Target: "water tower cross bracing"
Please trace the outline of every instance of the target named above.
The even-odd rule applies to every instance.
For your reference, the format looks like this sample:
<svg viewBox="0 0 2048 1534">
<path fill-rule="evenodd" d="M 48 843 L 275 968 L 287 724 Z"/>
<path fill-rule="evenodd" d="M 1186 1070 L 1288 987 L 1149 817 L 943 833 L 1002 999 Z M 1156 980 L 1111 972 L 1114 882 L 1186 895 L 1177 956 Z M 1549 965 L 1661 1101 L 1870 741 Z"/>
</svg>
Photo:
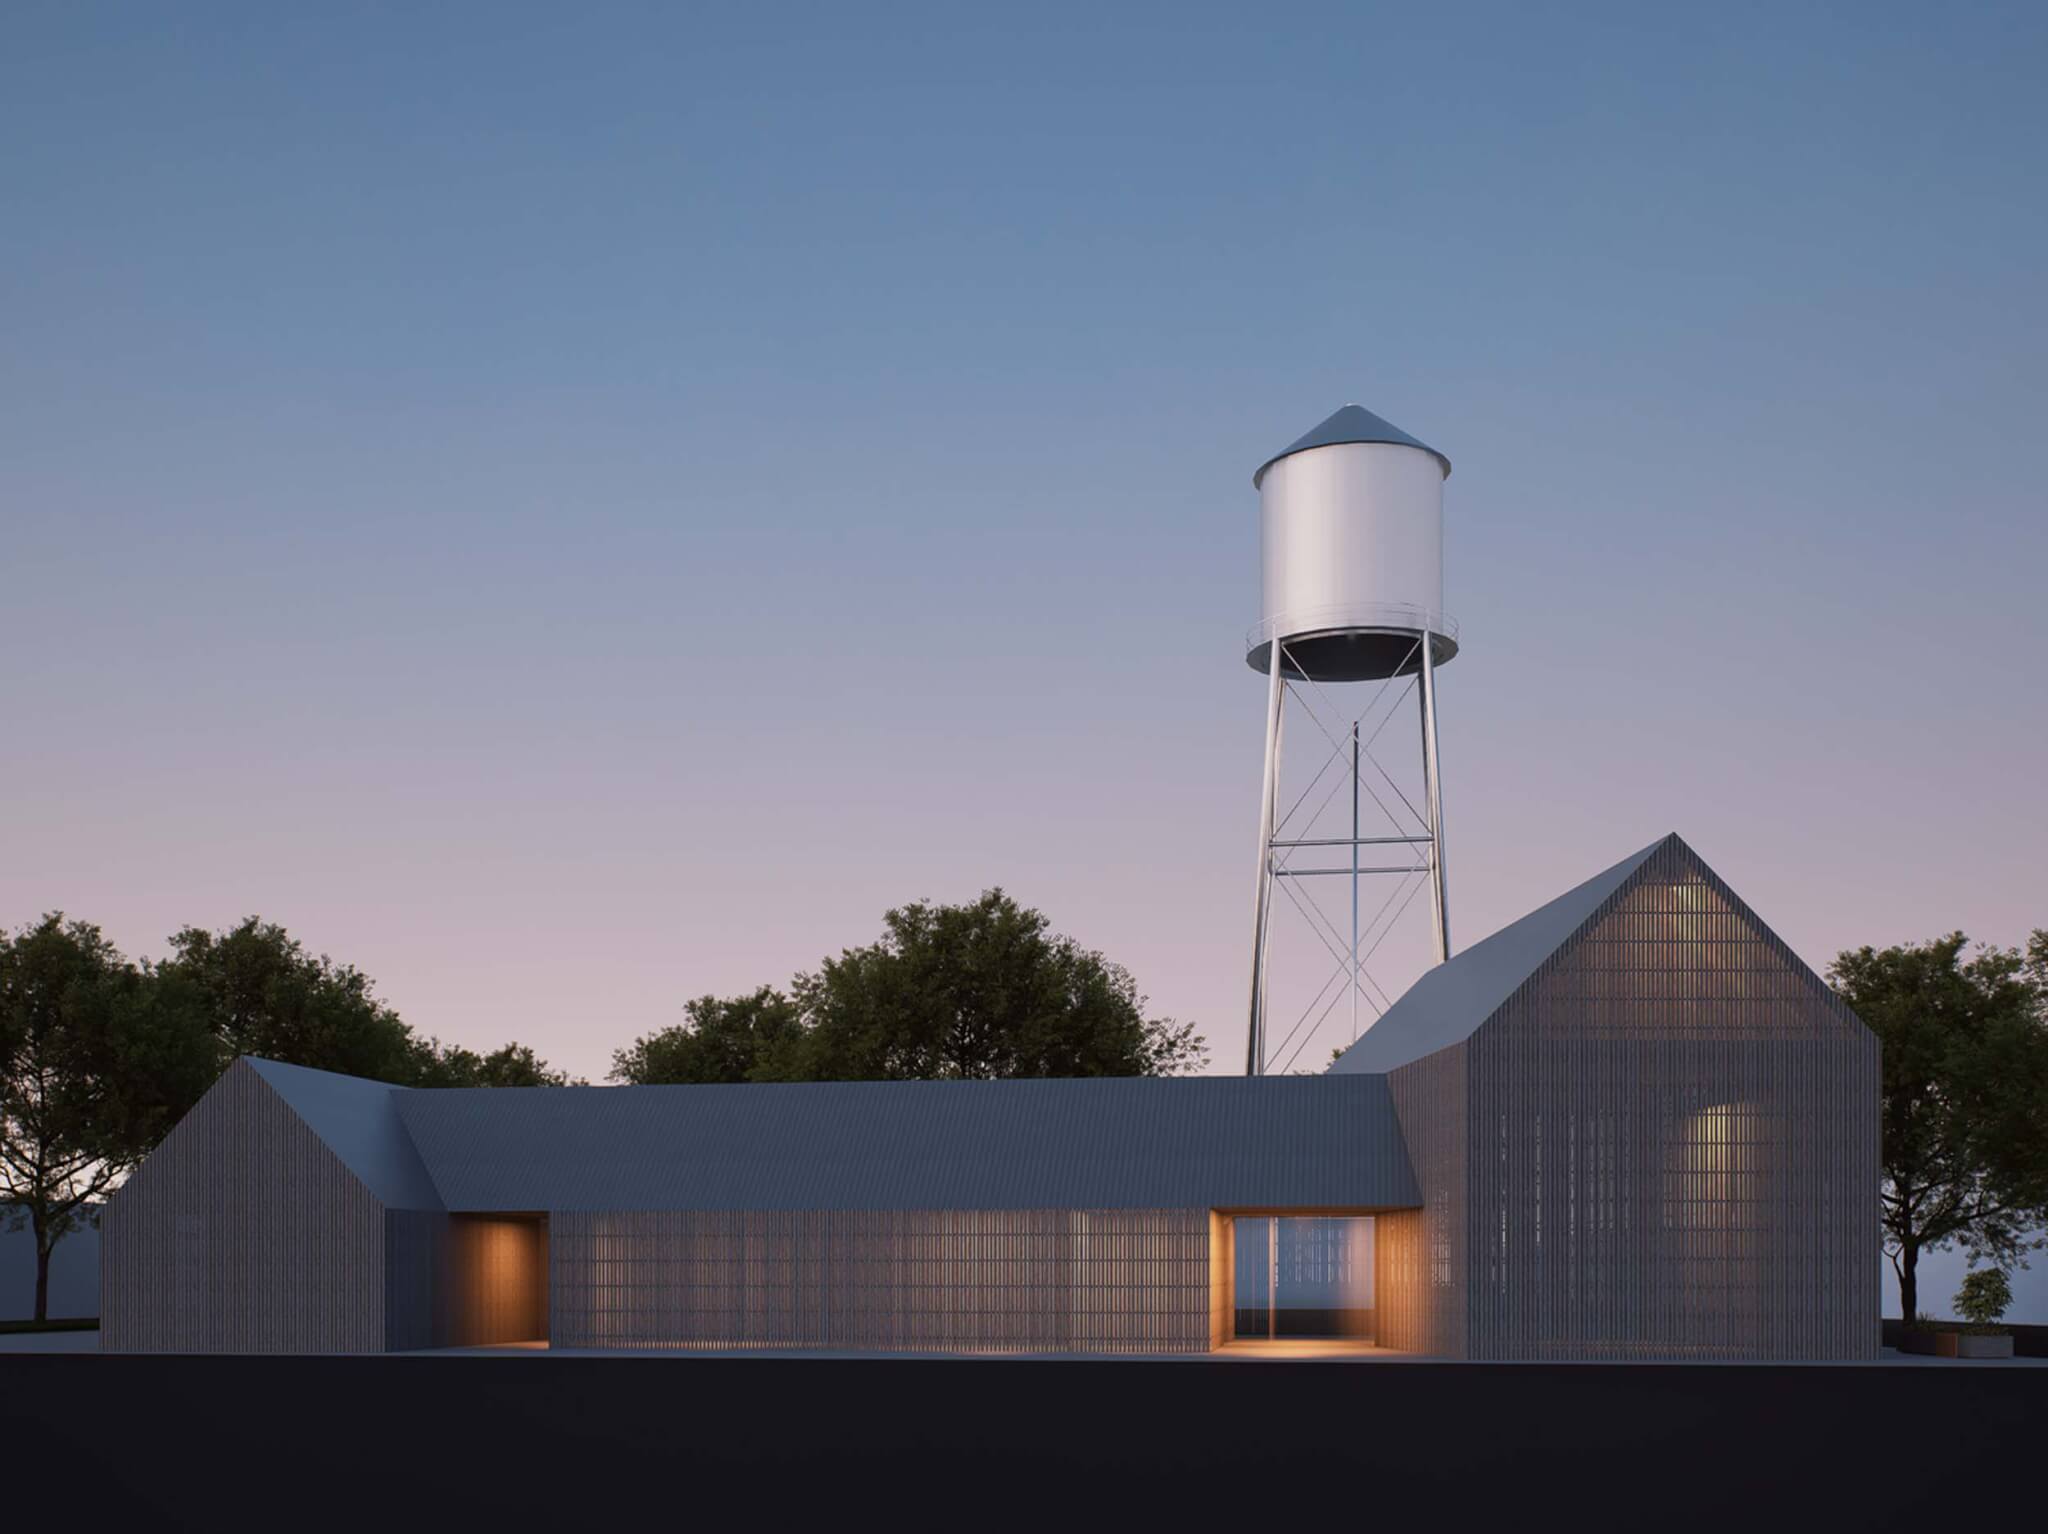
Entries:
<svg viewBox="0 0 2048 1534">
<path fill-rule="evenodd" d="M 1262 780 L 1247 1065 L 1249 1075 L 1287 1067 L 1342 998 L 1349 997 L 1353 1038 L 1359 1030 L 1358 1004 L 1384 995 L 1363 966 L 1412 898 L 1428 890 L 1436 963 L 1450 955 L 1436 707 L 1436 670 L 1458 653 L 1457 627 L 1443 611 L 1442 498 L 1451 463 L 1442 454 L 1360 406 L 1348 404 L 1259 468 L 1252 480 L 1261 498 L 1262 618 L 1247 637 L 1247 663 L 1267 677 L 1266 746 Z M 1336 972 L 1278 1044 L 1270 1037 L 1269 997 L 1276 892 L 1283 889 L 1337 963 Z M 1291 804 L 1282 799 L 1282 744 L 1291 700 L 1324 738 L 1311 744 L 1323 767 Z M 1412 798 L 1372 752 L 1411 689 L 1417 697 L 1418 730 L 1396 734 L 1419 746 L 1419 782 Z M 1349 932 L 1296 889 L 1349 877 Z M 1333 729 L 1322 713 L 1334 705 L 1332 687 L 1369 683 L 1367 702 Z M 1312 835 L 1348 779 L 1349 834 Z M 1361 928 L 1363 881 L 1389 876 L 1397 881 L 1393 892 Z M 1365 834 L 1361 795 L 1371 800 L 1387 825 Z M 1288 834 L 1305 809 L 1309 824 Z M 1334 765 L 1336 779 L 1314 799 Z"/>
</svg>

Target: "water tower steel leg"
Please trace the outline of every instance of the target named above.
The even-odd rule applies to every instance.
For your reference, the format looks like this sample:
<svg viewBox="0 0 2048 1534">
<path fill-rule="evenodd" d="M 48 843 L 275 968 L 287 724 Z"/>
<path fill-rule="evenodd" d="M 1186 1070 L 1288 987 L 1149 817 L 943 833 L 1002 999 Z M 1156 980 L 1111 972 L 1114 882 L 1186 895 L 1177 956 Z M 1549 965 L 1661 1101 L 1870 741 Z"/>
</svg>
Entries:
<svg viewBox="0 0 2048 1534">
<path fill-rule="evenodd" d="M 1262 1061 L 1260 1074 L 1265 1074 L 1264 1062 L 1268 1036 L 1270 961 L 1270 941 L 1273 928 L 1272 909 L 1279 874 L 1272 862 L 1273 841 L 1268 841 L 1266 911 L 1264 939 L 1259 958 L 1260 973 L 1259 1006 Z M 1281 794 L 1280 770 L 1285 750 L 1286 703 L 1289 687 L 1283 676 L 1279 711 L 1276 719 L 1273 751 L 1274 775 L 1272 811 L 1276 838 L 1278 830 L 1278 801 Z"/>
<path fill-rule="evenodd" d="M 1269 839 L 1262 943 L 1258 957 L 1259 973 L 1258 1003 L 1260 1046 L 1260 1075 L 1265 1074 L 1267 1064 L 1270 966 L 1270 942 L 1273 929 L 1272 910 L 1279 874 L 1273 864 L 1273 840 Z M 1288 685 L 1283 677 L 1279 710 L 1275 722 L 1273 751 L 1274 777 L 1271 811 L 1274 818 L 1274 833 L 1278 831 L 1278 800 L 1280 796 L 1280 766 L 1284 757 L 1286 716 L 1285 703 L 1288 693 Z"/>
<path fill-rule="evenodd" d="M 1264 1074 L 1264 1014 L 1266 958 L 1271 899 L 1272 847 L 1275 825 L 1284 684 L 1282 647 L 1276 635 L 1270 643 L 1269 685 L 1265 755 L 1262 784 L 1257 874 L 1255 886 L 1255 921 L 1249 1009 L 1247 1074 L 1255 1076 Z"/>
<path fill-rule="evenodd" d="M 1359 966 L 1360 784 L 1361 751 L 1359 722 L 1354 720 L 1351 730 L 1351 831 L 1350 990 L 1350 1033 L 1353 1044 L 1358 1040 L 1358 1006 L 1360 986 Z"/>
<path fill-rule="evenodd" d="M 1431 903 L 1437 962 L 1445 962 L 1450 954 L 1446 880 L 1433 657 L 1433 636 L 1425 632 L 1421 645 L 1420 702 L 1430 854 Z"/>
</svg>

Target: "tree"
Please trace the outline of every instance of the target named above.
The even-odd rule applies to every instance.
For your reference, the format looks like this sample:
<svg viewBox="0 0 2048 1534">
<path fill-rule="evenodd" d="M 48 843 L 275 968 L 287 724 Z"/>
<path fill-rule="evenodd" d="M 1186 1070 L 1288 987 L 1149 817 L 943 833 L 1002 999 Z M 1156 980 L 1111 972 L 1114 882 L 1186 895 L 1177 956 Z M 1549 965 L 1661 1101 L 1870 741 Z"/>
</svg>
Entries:
<svg viewBox="0 0 2048 1534">
<path fill-rule="evenodd" d="M 1048 935 L 1046 917 L 993 888 L 969 905 L 911 904 L 885 913 L 885 934 L 874 945 L 846 951 L 793 982 L 805 1029 L 801 1039 L 774 1052 L 756 1073 L 786 1079 L 962 1079 L 1180 1074 L 1198 1069 L 1207 1054 L 1192 1025 L 1147 1015 L 1130 973 L 1065 936 Z"/>
<path fill-rule="evenodd" d="M 223 1065 L 244 1054 L 388 1082 L 409 1084 L 419 1064 L 416 1041 L 397 1013 L 374 997 L 370 980 L 358 970 L 309 953 L 280 926 L 251 917 L 219 935 L 188 926 L 171 937 L 173 956 L 157 966 L 157 980 L 179 1004 L 199 1008 L 224 1053 Z"/>
<path fill-rule="evenodd" d="M 640 1038 L 614 1054 L 610 1079 L 631 1084 L 1175 1074 L 1197 1070 L 1206 1055 L 1192 1025 L 1148 1017 L 1129 973 L 1064 936 L 1047 935 L 1047 919 L 994 888 L 969 905 L 914 904 L 886 913 L 882 940 L 825 961 L 816 973 L 797 976 L 790 995 L 768 986 L 734 998 L 700 997 L 685 1005 L 686 1021 Z"/>
<path fill-rule="evenodd" d="M 487 1054 L 417 1036 L 374 992 L 362 972 L 307 952 L 280 927 L 252 918 L 219 935 L 188 927 L 172 937 L 173 956 L 157 964 L 131 965 L 92 925 L 54 913 L 14 934 L 0 935 L 0 1219 L 32 1227 L 37 1257 L 36 1319 L 46 1319 L 49 1257 L 62 1236 L 95 1217 L 95 1208 L 239 1054 L 249 1054 L 408 1086 L 541 1086 L 567 1082 L 530 1048 L 513 1042 Z"/>
<path fill-rule="evenodd" d="M 129 1171 L 214 1079 L 214 1043 L 186 1010 L 166 1004 L 141 971 L 121 956 L 94 926 L 53 913 L 14 934 L 0 934 L 0 1195 L 9 1221 L 32 1230 L 36 1260 L 34 1318 L 47 1320 L 50 1254 L 66 1234 L 95 1217 L 95 1203 Z"/>
<path fill-rule="evenodd" d="M 419 1042 L 408 1084 L 417 1087 L 523 1087 L 564 1086 L 572 1083 L 567 1074 L 550 1068 L 530 1047 L 515 1042 L 483 1055 L 460 1046 L 442 1046 L 436 1038 Z"/>
<path fill-rule="evenodd" d="M 1964 1320 L 1976 1326 L 1993 1327 L 2002 1317 L 2012 1301 L 2009 1279 L 2003 1269 L 1996 1267 L 1973 1269 L 1967 1273 L 1953 1300 L 1956 1312 Z"/>
<path fill-rule="evenodd" d="M 173 957 L 156 966 L 151 977 L 170 1005 L 194 1010 L 219 1042 L 222 1069 L 243 1053 L 405 1086 L 532 1086 L 565 1084 L 568 1077 L 549 1068 L 530 1047 L 512 1042 L 486 1055 L 417 1035 L 394 1010 L 376 997 L 371 980 L 358 969 L 309 953 L 280 926 L 251 917 L 218 935 L 187 926 L 171 938 Z"/>
<path fill-rule="evenodd" d="M 1830 982 L 1878 1037 L 1882 1048 L 1882 1216 L 1887 1252 L 1899 1281 L 1904 1318 L 1918 1315 L 1916 1267 L 1921 1253 L 1954 1245 L 1999 1268 L 2023 1262 L 2048 1214 L 2048 932 L 2035 932 L 2026 953 L 1989 946 L 1967 956 L 1968 939 L 1959 931 L 1926 944 L 1843 952 L 1829 971 Z"/>
<path fill-rule="evenodd" d="M 635 1040 L 629 1047 L 614 1052 L 611 1079 L 631 1084 L 725 1083 L 785 1077 L 787 1055 L 802 1040 L 804 1028 L 795 1004 L 781 992 L 766 985 L 749 995 L 727 999 L 706 995 L 685 1004 L 686 1021 Z"/>
</svg>

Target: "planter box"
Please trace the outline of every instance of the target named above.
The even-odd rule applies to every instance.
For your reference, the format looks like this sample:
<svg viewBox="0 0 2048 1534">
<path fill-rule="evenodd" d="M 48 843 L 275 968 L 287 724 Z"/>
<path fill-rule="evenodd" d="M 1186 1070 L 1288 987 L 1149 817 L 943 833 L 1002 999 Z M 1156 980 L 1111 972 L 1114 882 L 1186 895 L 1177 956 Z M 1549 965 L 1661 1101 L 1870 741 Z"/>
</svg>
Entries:
<svg viewBox="0 0 2048 1534">
<path fill-rule="evenodd" d="M 1898 1350 L 1905 1353 L 1944 1357 L 1957 1357 L 1958 1333 L 1920 1330 L 1906 1330 L 1899 1335 Z"/>
<path fill-rule="evenodd" d="M 1914 1330 L 1900 1332 L 1897 1346 L 1901 1352 L 1948 1358 L 2009 1358 L 2014 1356 L 2013 1337 L 2009 1334 L 1992 1335 L 1941 1331 Z"/>
<path fill-rule="evenodd" d="M 1962 1358 L 2011 1358 L 2014 1353 L 2014 1340 L 2010 1334 L 1987 1335 L 1983 1334 L 1957 1334 L 1954 1339 L 1956 1344 L 1955 1356 Z"/>
</svg>

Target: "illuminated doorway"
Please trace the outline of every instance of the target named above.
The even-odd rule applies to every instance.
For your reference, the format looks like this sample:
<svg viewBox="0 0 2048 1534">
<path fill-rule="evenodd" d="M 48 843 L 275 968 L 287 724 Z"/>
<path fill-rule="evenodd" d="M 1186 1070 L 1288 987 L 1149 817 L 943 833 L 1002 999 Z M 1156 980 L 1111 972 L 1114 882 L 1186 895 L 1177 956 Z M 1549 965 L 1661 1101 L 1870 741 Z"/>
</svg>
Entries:
<svg viewBox="0 0 2048 1534">
<path fill-rule="evenodd" d="M 1233 1218 L 1233 1333 L 1236 1340 L 1320 1339 L 1371 1342 L 1375 1339 L 1374 1222 L 1372 1216 L 1246 1216 Z"/>
<path fill-rule="evenodd" d="M 545 1343 L 549 1337 L 548 1222 L 545 1214 L 453 1214 L 448 1221 L 447 1266 L 443 1288 L 443 1345 L 457 1347 Z"/>
</svg>

